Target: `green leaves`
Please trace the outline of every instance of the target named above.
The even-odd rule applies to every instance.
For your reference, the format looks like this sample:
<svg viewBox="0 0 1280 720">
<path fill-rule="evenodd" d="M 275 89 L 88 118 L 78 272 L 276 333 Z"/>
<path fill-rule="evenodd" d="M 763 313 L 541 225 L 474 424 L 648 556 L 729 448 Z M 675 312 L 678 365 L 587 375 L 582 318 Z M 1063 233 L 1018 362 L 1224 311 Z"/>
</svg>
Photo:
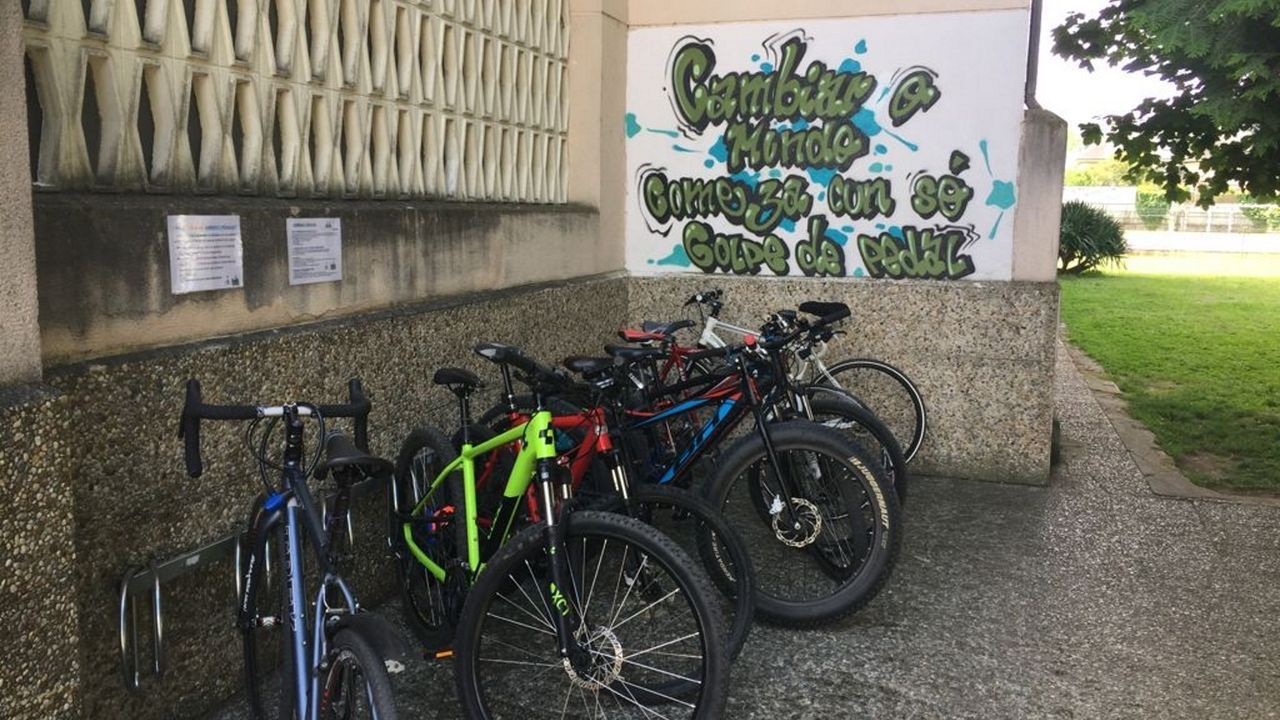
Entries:
<svg viewBox="0 0 1280 720">
<path fill-rule="evenodd" d="M 1195 187 L 1200 205 L 1209 206 L 1216 196 L 1235 188 L 1257 195 L 1270 196 L 1280 191 L 1280 0 L 1112 0 L 1095 18 L 1072 12 L 1053 32 L 1053 52 L 1091 70 L 1097 60 L 1171 81 L 1178 91 L 1169 99 L 1148 99 L 1128 113 L 1106 117 L 1106 129 L 1094 122 L 1080 126 L 1085 143 L 1111 142 L 1138 177 L 1157 183 L 1171 201 L 1187 198 L 1186 187 Z"/>
<path fill-rule="evenodd" d="M 1127 251 L 1122 229 L 1119 223 L 1104 211 L 1080 201 L 1069 201 L 1063 205 L 1060 228 L 1059 273 L 1078 274 L 1094 269 L 1103 264 L 1118 264 Z"/>
</svg>

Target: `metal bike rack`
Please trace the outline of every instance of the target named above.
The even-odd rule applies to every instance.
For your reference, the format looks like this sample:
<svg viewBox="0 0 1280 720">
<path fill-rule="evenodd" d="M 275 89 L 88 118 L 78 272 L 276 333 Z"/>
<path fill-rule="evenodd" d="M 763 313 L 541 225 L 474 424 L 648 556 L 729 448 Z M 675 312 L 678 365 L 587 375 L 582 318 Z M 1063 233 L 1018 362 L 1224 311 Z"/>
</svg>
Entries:
<svg viewBox="0 0 1280 720">
<path fill-rule="evenodd" d="M 236 601 L 241 597 L 243 577 L 243 560 L 245 533 L 236 533 L 189 552 L 161 561 L 152 561 L 148 565 L 135 567 L 124 574 L 119 586 L 118 622 L 120 655 L 124 683 L 127 690 L 136 690 L 140 687 L 142 676 L 138 630 L 139 596 L 150 595 L 152 638 L 152 677 L 163 677 L 165 670 L 164 631 L 162 585 L 202 568 L 231 557 Z M 373 493 L 383 479 L 374 477 L 354 484 L 351 489 L 351 500 L 355 500 Z M 351 547 L 355 546 L 353 523 L 349 511 L 345 522 L 347 539 Z M 322 516 L 327 519 L 332 501 L 331 495 L 322 502 Z M 264 567 L 268 577 L 272 573 L 269 545 Z"/>
</svg>

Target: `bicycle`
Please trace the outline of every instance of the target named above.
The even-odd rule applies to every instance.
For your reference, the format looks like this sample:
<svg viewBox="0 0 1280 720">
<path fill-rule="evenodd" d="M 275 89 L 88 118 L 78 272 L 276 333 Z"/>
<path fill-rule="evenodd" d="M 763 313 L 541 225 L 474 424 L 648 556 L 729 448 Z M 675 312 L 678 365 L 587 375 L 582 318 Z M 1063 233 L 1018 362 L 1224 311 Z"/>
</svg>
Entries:
<svg viewBox="0 0 1280 720">
<path fill-rule="evenodd" d="M 647 706 L 668 703 L 693 718 L 717 717 L 726 699 L 728 666 L 724 656 L 723 621 L 711 598 L 710 582 L 678 547 L 651 527 L 613 512 L 568 511 L 569 482 L 559 468 L 547 397 L 566 388 L 570 380 L 505 345 L 483 344 L 476 351 L 488 358 L 520 370 L 533 391 L 535 408 L 528 421 L 475 445 L 470 441 L 470 397 L 482 383 L 468 370 L 444 367 L 432 378 L 457 396 L 462 430 L 461 452 L 448 461 L 409 509 L 400 504 L 416 490 L 398 486 L 392 494 L 393 511 L 402 522 L 397 551 L 413 558 L 438 585 L 453 577 L 463 584 L 461 612 L 454 621 L 453 654 L 458 695 L 468 718 L 527 714 L 530 698 L 543 698 L 561 708 L 599 714 L 610 701 L 619 711 L 654 714 Z M 519 442 L 496 514 L 483 530 L 476 518 L 476 464 L 493 451 Z M 540 521 L 511 535 L 512 527 L 529 488 L 536 483 Z M 440 549 L 451 535 L 455 557 L 429 549 Z M 556 689 L 544 692 L 530 687 L 549 681 Z"/>
<path fill-rule="evenodd" d="M 845 391 L 864 407 L 880 417 L 898 438 L 905 459 L 908 463 L 916 456 L 924 440 L 927 429 L 927 410 L 920 392 L 905 373 L 891 364 L 871 358 L 849 358 L 828 365 L 823 359 L 828 347 L 825 342 L 815 345 L 807 357 L 796 357 L 793 381 L 800 385 L 816 382 Z M 716 332 L 723 331 L 739 336 L 753 335 L 755 331 L 721 320 L 719 316 L 723 308 L 723 290 L 715 289 L 694 294 L 683 305 L 698 307 L 702 325 L 697 344 L 709 348 L 723 347 L 726 343 Z"/>
<path fill-rule="evenodd" d="M 188 379 L 179 435 L 184 442 L 186 471 L 191 478 L 201 477 L 204 468 L 200 450 L 200 420 L 251 420 L 244 438 L 257 463 L 265 492 L 254 501 L 248 536 L 248 555 L 237 617 L 243 643 L 246 685 L 253 717 L 268 718 L 263 699 L 258 630 L 283 626 L 280 651 L 279 718 L 344 719 L 359 717 L 392 720 L 397 716 L 391 693 L 389 671 L 402 669 L 405 653 L 396 631 L 382 618 L 362 612 L 350 588 L 335 569 L 337 547 L 331 540 L 335 526 L 346 521 L 352 484 L 364 475 L 384 475 L 391 467 L 385 460 L 366 454 L 341 433 L 325 434 L 325 417 L 355 418 L 358 443 L 364 445 L 369 404 L 357 379 L 349 383 L 350 404 L 321 406 L 304 403 L 273 405 L 216 405 L 203 403 L 199 381 Z M 278 613 L 265 615 L 260 608 L 260 586 L 265 583 L 268 541 L 275 547 L 281 575 Z M 333 474 L 337 487 L 333 512 L 323 521 L 306 481 L 313 474 Z M 313 548 L 320 586 L 310 610 L 306 602 L 304 541 Z M 280 465 L 272 462 L 266 449 L 275 423 L 283 422 L 285 438 Z M 325 441 L 309 458 L 304 447 L 305 419 L 313 420 Z M 253 436 L 264 419 L 269 422 L 255 448 Z M 278 484 L 271 481 L 270 470 L 279 471 Z"/>
<path fill-rule="evenodd" d="M 898 501 L 881 467 L 843 433 L 808 421 L 771 422 L 768 411 L 779 406 L 785 386 L 760 355 L 778 352 L 806 332 L 820 331 L 848 314 L 848 308 L 831 306 L 832 312 L 807 327 L 758 342 L 752 335 L 745 344 L 692 353 L 691 360 L 723 358 L 728 362 L 709 374 L 666 386 L 644 388 L 649 403 L 665 396 L 680 397 L 633 418 L 620 430 L 624 433 L 654 428 L 678 416 L 705 410 L 710 417 L 677 448 L 670 463 L 638 469 L 638 475 L 662 484 L 680 482 L 710 449 L 717 446 L 749 413 L 755 418 L 756 434 L 741 437 L 725 451 L 704 491 L 747 542 L 757 581 L 754 586 L 757 613 L 766 620 L 791 625 L 816 625 L 860 608 L 876 594 L 890 575 L 900 541 Z M 628 363 L 643 363 L 661 358 L 660 349 L 625 348 L 615 351 Z M 731 500 L 741 488 L 749 489 L 752 514 L 742 514 Z M 695 387 L 705 388 L 689 397 L 679 395 Z M 750 473 L 751 482 L 739 482 Z"/>
<path fill-rule="evenodd" d="M 754 614 L 753 575 L 748 551 L 740 537 L 703 498 L 679 486 L 634 482 L 625 448 L 614 432 L 624 414 L 618 380 L 607 368 L 613 362 L 597 358 L 569 357 L 562 364 L 587 379 L 577 387 L 587 400 L 583 408 L 556 397 L 549 403 L 561 466 L 568 472 L 575 501 L 579 507 L 625 513 L 661 530 L 693 557 L 700 558 L 723 597 L 722 610 L 728 619 L 727 652 L 731 660 L 738 656 L 748 636 Z M 529 419 L 532 397 L 515 395 L 508 366 L 500 365 L 505 398 L 482 416 L 479 425 L 500 432 Z M 477 485 L 483 487 L 498 468 L 510 463 L 489 461 L 477 478 Z M 401 457 L 415 457 L 425 437 L 411 437 L 402 450 Z M 541 513 L 530 497 L 525 507 L 529 521 L 537 522 Z M 496 505 L 491 500 L 480 507 Z"/>
<path fill-rule="evenodd" d="M 765 350 L 757 347 L 759 353 L 771 361 L 770 377 L 776 388 L 766 403 L 766 417 L 771 420 L 802 418 L 815 421 L 846 433 L 878 459 L 888 472 L 900 501 L 905 499 L 908 481 L 907 461 L 894 434 L 882 420 L 849 393 L 827 385 L 799 383 L 787 364 L 791 358 L 806 359 L 835 334 L 828 321 L 812 325 L 790 309 L 770 314 L 763 328 L 749 337 L 777 337 L 799 329 L 788 343 Z M 635 368 L 629 380 L 639 388 L 663 388 L 661 394 L 667 395 L 704 384 L 697 379 L 712 373 L 708 352 L 677 343 L 674 332 L 695 324 L 686 320 L 669 324 L 645 323 L 640 331 L 622 329 L 619 334 L 625 339 L 642 343 L 645 347 L 638 349 L 605 347 L 610 354 L 628 359 Z M 685 420 L 664 428 L 657 445 L 672 447 L 680 444 L 676 438 L 687 438 L 697 432 L 697 426 Z M 819 317 L 848 316 L 848 307 L 842 303 L 811 302 L 801 303 L 801 311 Z M 676 384 L 667 383 L 673 372 L 681 379 Z"/>
</svg>

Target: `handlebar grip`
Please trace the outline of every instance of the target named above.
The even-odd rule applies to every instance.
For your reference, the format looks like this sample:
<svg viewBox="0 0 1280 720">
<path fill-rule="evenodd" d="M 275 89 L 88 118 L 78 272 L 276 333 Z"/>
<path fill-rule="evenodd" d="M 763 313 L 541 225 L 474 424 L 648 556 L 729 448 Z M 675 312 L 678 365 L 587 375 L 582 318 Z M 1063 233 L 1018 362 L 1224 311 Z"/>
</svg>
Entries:
<svg viewBox="0 0 1280 720">
<path fill-rule="evenodd" d="M 200 418 L 194 411 L 201 406 L 201 394 L 199 382 L 194 379 L 188 379 L 186 386 L 186 395 L 178 434 L 179 438 L 184 440 L 184 459 L 188 475 L 192 478 L 197 478 L 203 473 L 203 466 L 200 454 Z"/>
</svg>

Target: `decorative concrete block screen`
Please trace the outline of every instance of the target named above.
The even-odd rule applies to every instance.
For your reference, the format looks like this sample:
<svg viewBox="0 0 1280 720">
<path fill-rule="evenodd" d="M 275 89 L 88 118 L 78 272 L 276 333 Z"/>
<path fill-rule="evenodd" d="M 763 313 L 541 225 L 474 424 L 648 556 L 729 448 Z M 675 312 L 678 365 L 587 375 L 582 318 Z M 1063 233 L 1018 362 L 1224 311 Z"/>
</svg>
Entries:
<svg viewBox="0 0 1280 720">
<path fill-rule="evenodd" d="M 23 0 L 33 180 L 40 189 L 87 189 L 335 198 L 442 198 L 534 202 L 565 201 L 567 0 Z"/>
<path fill-rule="evenodd" d="M 644 275 L 675 272 L 931 279 L 1009 279 L 1028 26 L 1026 10 L 778 22 L 762 22 L 644 28 L 630 32 L 626 126 L 628 170 L 627 261 L 630 270 Z"/>
</svg>

